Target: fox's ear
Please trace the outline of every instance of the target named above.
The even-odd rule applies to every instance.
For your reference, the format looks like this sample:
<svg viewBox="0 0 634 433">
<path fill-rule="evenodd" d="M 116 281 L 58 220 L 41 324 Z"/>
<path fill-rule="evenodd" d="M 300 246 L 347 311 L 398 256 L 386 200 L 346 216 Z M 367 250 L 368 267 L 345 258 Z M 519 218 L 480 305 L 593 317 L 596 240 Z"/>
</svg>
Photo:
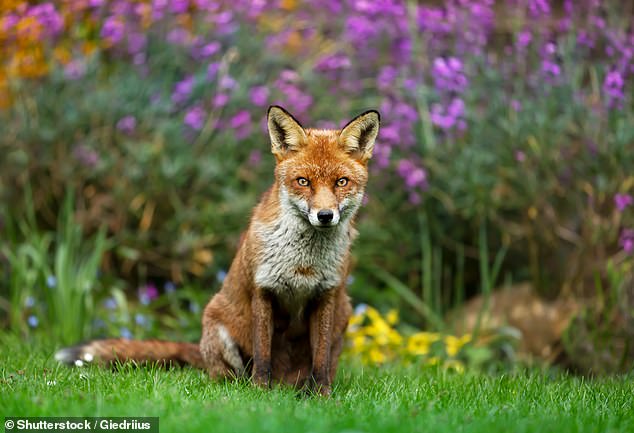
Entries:
<svg viewBox="0 0 634 433">
<path fill-rule="evenodd" d="M 365 112 L 351 120 L 342 130 L 340 134 L 340 143 L 344 150 L 358 159 L 362 162 L 366 162 L 371 158 L 374 145 L 379 130 L 380 116 L 378 112 L 374 110 L 370 110 Z"/>
<path fill-rule="evenodd" d="M 306 144 L 306 135 L 304 130 L 300 123 L 289 113 L 281 107 L 277 106 L 270 106 L 268 112 L 268 127 L 271 143 L 271 150 L 277 159 L 281 159 L 289 152 L 296 151 Z"/>
</svg>

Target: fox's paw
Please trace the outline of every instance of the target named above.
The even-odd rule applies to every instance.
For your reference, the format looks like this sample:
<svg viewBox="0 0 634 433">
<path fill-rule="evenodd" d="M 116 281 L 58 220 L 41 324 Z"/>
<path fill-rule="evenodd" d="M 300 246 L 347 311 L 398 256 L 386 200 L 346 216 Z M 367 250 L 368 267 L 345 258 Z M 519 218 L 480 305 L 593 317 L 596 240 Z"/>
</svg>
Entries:
<svg viewBox="0 0 634 433">
<path fill-rule="evenodd" d="M 252 382 L 256 385 L 263 388 L 271 388 L 271 369 L 265 369 L 261 370 L 259 369 L 255 369 L 252 378 Z"/>
<path fill-rule="evenodd" d="M 330 397 L 332 390 L 331 385 L 328 381 L 324 380 L 319 380 L 313 376 L 308 379 L 305 384 L 304 389 L 306 394 L 311 396 L 315 396 Z"/>
<path fill-rule="evenodd" d="M 54 357 L 59 362 L 67 365 L 80 367 L 91 362 L 95 359 L 95 354 L 89 345 L 78 345 L 76 346 L 61 349 L 56 352 Z"/>
</svg>

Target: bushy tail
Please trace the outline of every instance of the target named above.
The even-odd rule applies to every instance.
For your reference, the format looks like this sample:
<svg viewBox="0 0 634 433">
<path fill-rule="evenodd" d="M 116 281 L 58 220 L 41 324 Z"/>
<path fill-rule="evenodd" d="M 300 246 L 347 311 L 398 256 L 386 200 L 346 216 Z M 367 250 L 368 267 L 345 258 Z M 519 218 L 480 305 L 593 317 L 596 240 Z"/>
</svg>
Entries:
<svg viewBox="0 0 634 433">
<path fill-rule="evenodd" d="M 54 355 L 57 361 L 70 365 L 80 366 L 90 362 L 107 363 L 132 361 L 138 363 L 152 363 L 190 365 L 200 368 L 204 367 L 198 344 L 153 340 L 103 339 L 105 340 L 95 340 L 71 347 L 61 349 Z"/>
</svg>

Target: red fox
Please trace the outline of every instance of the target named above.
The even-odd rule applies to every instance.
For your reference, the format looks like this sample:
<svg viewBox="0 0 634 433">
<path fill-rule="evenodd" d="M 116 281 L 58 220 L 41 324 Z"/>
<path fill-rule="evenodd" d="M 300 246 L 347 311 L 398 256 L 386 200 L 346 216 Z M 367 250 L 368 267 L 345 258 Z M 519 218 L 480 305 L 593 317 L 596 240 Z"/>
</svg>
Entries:
<svg viewBox="0 0 634 433">
<path fill-rule="evenodd" d="M 203 312 L 201 344 L 117 339 L 98 340 L 58 351 L 55 359 L 70 364 L 98 361 L 176 362 L 189 364 L 206 369 L 212 379 L 250 375 L 255 383 L 264 386 L 279 382 L 307 388 L 329 396 L 343 344 L 344 333 L 352 311 L 346 290 L 351 244 L 356 235 L 353 220 L 362 202 L 368 177 L 367 167 L 379 129 L 380 114 L 372 109 L 356 117 L 340 130 L 304 129 L 292 115 L 278 105 L 268 109 L 268 127 L 272 152 L 276 159 L 275 182 L 254 209 L 247 231 L 243 234 L 234 260 L 219 292 L 214 295 Z"/>
</svg>

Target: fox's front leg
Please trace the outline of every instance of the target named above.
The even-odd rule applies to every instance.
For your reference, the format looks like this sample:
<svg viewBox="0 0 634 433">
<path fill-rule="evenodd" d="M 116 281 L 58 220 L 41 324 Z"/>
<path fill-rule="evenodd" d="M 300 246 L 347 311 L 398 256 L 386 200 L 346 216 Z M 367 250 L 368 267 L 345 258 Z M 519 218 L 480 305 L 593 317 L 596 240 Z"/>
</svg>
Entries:
<svg viewBox="0 0 634 433">
<path fill-rule="evenodd" d="M 252 299 L 253 331 L 253 381 L 260 386 L 270 386 L 271 380 L 271 349 L 273 329 L 273 317 L 271 300 L 267 294 L 261 289 L 257 289 Z"/>
<path fill-rule="evenodd" d="M 309 320 L 310 334 L 310 342 L 312 354 L 312 379 L 315 390 L 326 396 L 330 394 L 331 390 L 330 367 L 330 361 L 335 303 L 335 290 L 330 290 L 318 299 L 316 306 L 312 312 Z"/>
</svg>

